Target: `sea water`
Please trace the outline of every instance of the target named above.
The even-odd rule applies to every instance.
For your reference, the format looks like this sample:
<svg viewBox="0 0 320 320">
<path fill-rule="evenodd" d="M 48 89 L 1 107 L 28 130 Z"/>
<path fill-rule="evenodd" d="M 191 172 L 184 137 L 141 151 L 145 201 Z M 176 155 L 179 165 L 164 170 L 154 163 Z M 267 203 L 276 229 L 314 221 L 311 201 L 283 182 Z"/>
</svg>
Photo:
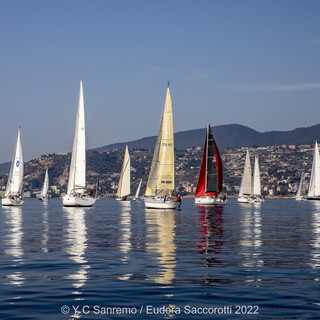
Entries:
<svg viewBox="0 0 320 320">
<path fill-rule="evenodd" d="M 184 199 L 180 210 L 159 210 L 145 209 L 142 200 L 120 202 L 110 199 L 101 199 L 91 208 L 64 208 L 60 199 L 50 199 L 48 204 L 35 200 L 27 199 L 21 208 L 0 207 L 0 257 L 1 319 L 182 319 L 320 319 L 320 202 L 297 202 L 291 199 L 268 199 L 260 205 L 238 204 L 235 199 L 230 199 L 224 207 L 196 207 L 192 199 Z"/>
</svg>

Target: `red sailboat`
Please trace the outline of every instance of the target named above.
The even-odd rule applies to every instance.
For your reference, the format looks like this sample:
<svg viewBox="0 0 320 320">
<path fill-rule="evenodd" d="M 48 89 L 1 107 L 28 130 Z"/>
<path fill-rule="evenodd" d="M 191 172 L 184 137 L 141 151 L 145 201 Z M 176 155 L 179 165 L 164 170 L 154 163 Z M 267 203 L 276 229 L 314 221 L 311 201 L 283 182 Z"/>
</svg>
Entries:
<svg viewBox="0 0 320 320">
<path fill-rule="evenodd" d="M 226 200 L 225 195 L 221 194 L 223 182 L 223 172 L 222 163 L 220 155 L 219 150 L 213 136 L 212 130 L 208 122 L 206 136 L 203 153 L 202 160 L 198 181 L 194 195 L 195 200 L 195 204 L 202 205 L 206 205 L 225 204 Z"/>
</svg>

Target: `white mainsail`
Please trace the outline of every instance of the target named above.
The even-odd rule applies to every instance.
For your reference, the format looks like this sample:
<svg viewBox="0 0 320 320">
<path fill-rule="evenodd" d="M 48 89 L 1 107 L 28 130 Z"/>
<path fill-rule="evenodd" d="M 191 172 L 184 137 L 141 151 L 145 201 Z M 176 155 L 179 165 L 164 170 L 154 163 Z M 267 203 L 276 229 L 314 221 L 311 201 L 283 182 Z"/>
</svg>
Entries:
<svg viewBox="0 0 320 320">
<path fill-rule="evenodd" d="M 40 196 L 43 198 L 46 198 L 48 195 L 49 183 L 48 168 L 46 168 L 45 176 Z"/>
<path fill-rule="evenodd" d="M 15 148 L 12 161 L 9 175 L 6 189 L 5 193 L 5 197 L 12 195 L 22 194 L 23 182 L 24 169 L 23 156 L 20 137 L 20 127 L 19 127 L 17 139 Z"/>
<path fill-rule="evenodd" d="M 242 197 L 246 195 L 251 195 L 252 191 L 252 172 L 251 167 L 249 150 L 247 150 L 245 161 L 244 169 L 241 182 L 239 193 L 239 197 Z"/>
<path fill-rule="evenodd" d="M 80 82 L 80 87 L 78 105 L 74 135 L 71 161 L 70 168 L 68 186 L 67 193 L 70 194 L 74 192 L 80 194 L 85 191 L 86 183 L 86 156 L 85 133 L 85 125 L 84 106 L 84 102 L 82 80 Z"/>
<path fill-rule="evenodd" d="M 165 104 L 158 136 L 154 153 L 150 172 L 145 193 L 146 196 L 165 195 L 174 191 L 175 187 L 174 174 L 175 176 L 174 157 L 174 138 L 173 125 L 172 104 L 169 86 L 167 87 Z"/>
<path fill-rule="evenodd" d="M 255 156 L 255 160 L 254 169 L 253 179 L 252 194 L 255 196 L 261 196 L 261 188 L 260 173 L 259 164 L 259 160 L 258 156 Z"/>
<path fill-rule="evenodd" d="M 131 167 L 130 162 L 130 157 L 128 149 L 128 146 L 126 146 L 123 163 L 122 166 L 119 183 L 118 186 L 117 194 L 117 198 L 123 198 L 129 195 L 131 191 L 130 188 L 130 171 Z"/>
<path fill-rule="evenodd" d="M 137 189 L 136 192 L 134 199 L 137 199 L 139 196 L 140 191 L 142 182 L 142 180 L 141 178 Z"/>
<path fill-rule="evenodd" d="M 311 175 L 308 193 L 308 198 L 320 198 L 320 159 L 319 150 L 317 142 L 315 142 L 315 146 L 312 166 Z"/>
</svg>

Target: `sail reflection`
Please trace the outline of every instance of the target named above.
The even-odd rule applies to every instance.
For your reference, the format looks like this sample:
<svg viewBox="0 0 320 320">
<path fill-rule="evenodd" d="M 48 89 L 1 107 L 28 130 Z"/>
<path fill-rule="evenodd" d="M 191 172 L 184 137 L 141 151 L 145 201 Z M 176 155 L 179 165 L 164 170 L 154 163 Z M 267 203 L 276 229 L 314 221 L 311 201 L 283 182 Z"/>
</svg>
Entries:
<svg viewBox="0 0 320 320">
<path fill-rule="evenodd" d="M 43 202 L 43 237 L 41 241 L 42 245 L 42 251 L 47 253 L 48 251 L 48 241 L 49 237 L 48 234 L 49 230 L 48 215 L 48 206 L 47 202 Z"/>
<path fill-rule="evenodd" d="M 5 254 L 9 255 L 13 257 L 12 261 L 15 263 L 11 266 L 15 269 L 19 269 L 20 264 L 23 262 L 23 257 L 22 240 L 23 236 L 22 223 L 22 211 L 21 207 L 6 207 L 4 210 L 5 215 L 6 223 L 8 227 L 8 233 L 4 243 L 9 247 L 5 250 Z M 16 285 L 17 286 L 21 286 L 25 279 L 21 271 L 15 271 L 5 277 L 9 280 L 8 284 Z"/>
<path fill-rule="evenodd" d="M 264 263 L 262 256 L 262 233 L 261 226 L 262 228 L 261 217 L 261 206 L 258 202 L 243 212 L 243 219 L 240 220 L 242 233 L 241 235 L 240 244 L 243 249 L 241 253 L 244 257 L 242 265 L 246 267 L 262 267 Z"/>
<path fill-rule="evenodd" d="M 131 238 L 132 234 L 131 229 L 131 202 L 129 201 L 119 201 L 120 209 L 120 236 L 118 248 L 121 253 L 123 254 L 121 258 L 121 262 L 126 263 L 128 263 L 129 259 L 128 255 L 131 250 L 132 245 L 131 242 Z M 120 280 L 129 280 L 132 275 L 131 273 L 127 273 L 117 278 Z"/>
<path fill-rule="evenodd" d="M 311 202 L 314 208 L 312 215 L 313 217 L 312 225 L 313 229 L 313 235 L 311 240 L 311 244 L 312 248 L 311 255 L 312 256 L 310 266 L 315 269 L 319 269 L 320 267 L 320 205 L 319 201 L 313 201 Z"/>
<path fill-rule="evenodd" d="M 200 254 L 204 255 L 202 262 L 206 265 L 215 264 L 219 264 L 221 263 L 217 257 L 220 251 L 219 249 L 223 244 L 223 227 L 222 229 L 223 221 L 223 207 L 209 206 L 197 206 L 197 209 L 200 214 L 199 221 L 200 230 L 201 236 L 201 242 L 198 243 L 197 247 L 201 249 Z"/>
<path fill-rule="evenodd" d="M 78 207 L 64 207 L 65 214 L 68 220 L 67 235 L 67 240 L 68 246 L 66 252 L 70 255 L 70 259 L 79 265 L 79 270 L 76 272 L 68 276 L 67 279 L 71 279 L 74 280 L 73 285 L 74 289 L 80 289 L 86 284 L 88 277 L 88 269 L 91 267 L 86 259 L 85 254 L 87 246 L 87 230 L 85 220 L 85 209 Z M 82 294 L 80 290 L 75 290 L 72 294 L 78 295 Z M 81 300 L 80 297 L 75 300 Z"/>
<path fill-rule="evenodd" d="M 175 224 L 174 215 L 175 211 L 171 210 L 155 210 L 146 209 L 147 238 L 146 248 L 148 252 L 156 254 L 155 259 L 159 268 L 158 274 L 148 277 L 156 283 L 168 285 L 172 283 L 175 277 L 176 258 L 175 231 Z M 167 288 L 172 286 L 166 286 Z"/>
</svg>

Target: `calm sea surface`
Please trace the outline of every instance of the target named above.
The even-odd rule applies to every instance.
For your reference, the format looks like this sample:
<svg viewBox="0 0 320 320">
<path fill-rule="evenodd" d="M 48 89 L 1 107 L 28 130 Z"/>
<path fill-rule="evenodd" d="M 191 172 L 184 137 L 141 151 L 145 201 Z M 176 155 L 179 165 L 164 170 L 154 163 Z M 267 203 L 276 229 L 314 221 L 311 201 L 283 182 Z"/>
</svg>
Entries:
<svg viewBox="0 0 320 320">
<path fill-rule="evenodd" d="M 142 201 L 117 202 L 113 199 L 101 199 L 91 208 L 63 208 L 61 200 L 53 199 L 46 205 L 37 200 L 26 200 L 22 208 L 0 207 L 0 282 L 1 294 L 0 319 L 189 319 L 320 319 L 320 203 L 308 202 L 299 203 L 293 200 L 268 200 L 260 206 L 254 205 L 240 205 L 232 198 L 224 208 L 195 207 L 192 199 L 184 199 L 180 211 L 161 211 L 145 209 Z"/>
</svg>

